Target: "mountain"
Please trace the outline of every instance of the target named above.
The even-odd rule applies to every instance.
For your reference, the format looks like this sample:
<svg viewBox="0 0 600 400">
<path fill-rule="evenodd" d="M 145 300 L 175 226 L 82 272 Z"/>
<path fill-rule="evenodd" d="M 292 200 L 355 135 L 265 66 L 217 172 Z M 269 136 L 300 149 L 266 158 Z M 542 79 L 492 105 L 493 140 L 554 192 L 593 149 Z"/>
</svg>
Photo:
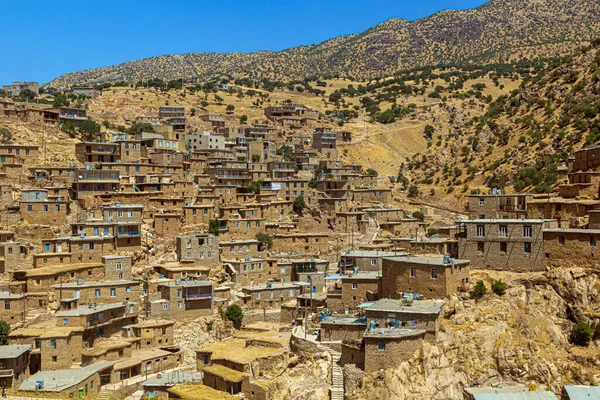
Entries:
<svg viewBox="0 0 600 400">
<path fill-rule="evenodd" d="M 428 17 L 414 21 L 391 19 L 362 33 L 338 37 L 316 45 L 295 47 L 278 52 L 263 51 L 254 53 L 195 53 L 159 56 L 111 66 L 66 74 L 50 82 L 50 86 L 60 88 L 76 84 L 120 80 L 135 81 L 145 78 L 173 79 L 229 75 L 257 79 L 291 80 L 311 76 L 339 75 L 358 80 L 390 75 L 400 69 L 447 64 L 481 64 L 514 61 L 523 58 L 543 58 L 566 54 L 576 46 L 600 36 L 600 3 L 596 0 L 492 0 L 476 9 L 456 11 L 442 11 Z"/>
<path fill-rule="evenodd" d="M 511 93 L 500 97 L 491 102 L 484 113 L 469 120 L 449 124 L 445 132 L 423 153 L 414 155 L 405 165 L 403 173 L 424 192 L 435 182 L 438 188 L 441 181 L 452 193 L 454 188 L 462 188 L 463 192 L 480 186 L 495 187 L 512 187 L 516 191 L 550 192 L 560 179 L 557 169 L 568 160 L 574 151 L 582 147 L 600 144 L 600 40 L 595 40 L 588 46 L 584 46 L 573 54 L 539 71 Z M 447 107 L 446 121 L 461 111 Z"/>
</svg>

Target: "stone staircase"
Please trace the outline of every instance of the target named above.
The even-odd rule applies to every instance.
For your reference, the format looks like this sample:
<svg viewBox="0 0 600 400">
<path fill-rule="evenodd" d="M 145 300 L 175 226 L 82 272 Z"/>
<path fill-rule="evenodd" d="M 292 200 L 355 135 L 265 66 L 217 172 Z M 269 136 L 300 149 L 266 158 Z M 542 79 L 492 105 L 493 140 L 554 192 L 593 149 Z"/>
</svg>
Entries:
<svg viewBox="0 0 600 400">
<path fill-rule="evenodd" d="M 318 347 L 320 351 L 325 351 L 329 352 L 332 358 L 331 373 L 331 386 L 329 390 L 329 394 L 330 400 L 344 400 L 345 396 L 344 383 L 343 371 L 340 365 L 340 359 L 341 355 L 339 352 L 335 351 L 330 348 L 319 345 Z"/>
</svg>

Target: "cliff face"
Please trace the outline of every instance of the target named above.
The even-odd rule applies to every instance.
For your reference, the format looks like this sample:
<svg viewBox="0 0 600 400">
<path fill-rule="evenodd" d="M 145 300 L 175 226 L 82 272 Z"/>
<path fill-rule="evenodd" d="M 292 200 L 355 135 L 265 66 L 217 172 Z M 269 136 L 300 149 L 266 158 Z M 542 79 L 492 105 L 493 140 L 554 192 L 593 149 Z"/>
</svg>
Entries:
<svg viewBox="0 0 600 400">
<path fill-rule="evenodd" d="M 495 382 L 535 383 L 539 387 L 549 387 L 558 394 L 564 384 L 599 384 L 600 364 L 600 350 L 595 342 L 585 348 L 573 346 L 568 340 L 573 322 L 585 321 L 594 326 L 598 321 L 598 298 L 600 294 L 600 283 L 598 272 L 579 269 L 566 269 L 531 275 L 527 277 L 489 272 L 475 272 L 474 280 L 483 279 L 489 289 L 492 281 L 500 277 L 508 284 L 506 295 L 498 296 L 490 292 L 478 301 L 455 297 L 447 302 L 436 343 L 426 344 L 399 368 L 365 377 L 363 384 L 352 396 L 357 399 L 463 399 L 462 389 L 475 381 L 485 386 Z"/>
</svg>

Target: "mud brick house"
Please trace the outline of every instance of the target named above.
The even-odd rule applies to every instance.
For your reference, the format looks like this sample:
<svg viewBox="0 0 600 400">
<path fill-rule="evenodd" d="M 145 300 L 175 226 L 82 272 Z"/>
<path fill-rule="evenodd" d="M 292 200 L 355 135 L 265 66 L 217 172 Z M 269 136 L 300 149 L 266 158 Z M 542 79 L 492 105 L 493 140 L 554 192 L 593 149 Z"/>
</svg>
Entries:
<svg viewBox="0 0 600 400">
<path fill-rule="evenodd" d="M 17 388 L 29 375 L 29 360 L 31 348 L 31 345 L 4 345 L 0 347 L 0 387 L 5 388 Z"/>
<path fill-rule="evenodd" d="M 102 262 L 104 265 L 104 279 L 109 281 L 120 280 L 131 280 L 132 278 L 131 270 L 132 266 L 132 260 L 131 256 L 112 255 L 110 256 L 102 256 Z"/>
<path fill-rule="evenodd" d="M 153 269 L 159 274 L 159 278 L 172 279 L 174 280 L 178 279 L 183 280 L 204 280 L 208 279 L 212 268 L 201 264 L 177 262 L 169 262 L 153 266 Z"/>
<path fill-rule="evenodd" d="M 96 338 L 109 337 L 116 333 L 120 332 L 123 326 L 137 323 L 138 315 L 136 308 L 137 303 L 133 302 L 119 302 L 115 303 L 99 304 L 93 303 L 75 308 L 70 310 L 61 311 L 56 314 L 56 325 L 60 327 L 79 327 L 84 329 L 83 340 L 92 346 Z"/>
<path fill-rule="evenodd" d="M 226 259 L 246 257 L 259 257 L 263 255 L 262 247 L 260 243 L 256 240 L 252 239 L 253 240 L 237 240 L 233 239 L 229 241 L 220 241 L 219 246 L 222 259 Z"/>
<path fill-rule="evenodd" d="M 158 284 L 158 290 L 160 294 L 160 300 L 151 301 L 147 306 L 150 317 L 165 317 L 167 316 L 179 318 L 195 318 L 213 313 L 213 296 L 212 283 L 208 281 L 181 281 L 177 280 L 174 282 L 163 282 Z"/>
<path fill-rule="evenodd" d="M 527 202 L 533 199 L 532 194 L 506 194 L 495 193 L 486 195 L 481 194 L 466 196 L 468 200 L 466 208 L 470 219 L 518 219 L 527 216 Z"/>
<path fill-rule="evenodd" d="M 337 316 L 329 315 L 320 322 L 321 333 L 319 338 L 323 341 L 342 341 L 350 339 L 353 340 L 362 341 L 367 325 L 367 319 L 363 317 L 347 316 Z"/>
<path fill-rule="evenodd" d="M 81 362 L 83 328 L 77 327 L 57 327 L 46 324 L 44 325 L 35 325 L 31 327 L 21 328 L 10 332 L 9 337 L 9 343 L 23 345 L 31 345 L 31 351 L 29 361 L 29 370 L 32 374 L 38 371 L 47 371 L 65 368 L 70 368 L 74 364 Z"/>
<path fill-rule="evenodd" d="M 312 147 L 326 157 L 331 158 L 335 157 L 337 154 L 337 149 L 338 133 L 330 130 L 326 128 L 317 128 L 313 134 L 313 138 Z"/>
<path fill-rule="evenodd" d="M 355 311 L 358 306 L 368 301 L 373 301 L 378 299 L 378 291 L 381 284 L 381 276 L 379 272 L 362 272 L 346 276 L 342 276 L 341 280 L 342 298 L 342 302 L 344 306 L 344 310 L 335 310 L 336 312 L 345 313 Z"/>
<path fill-rule="evenodd" d="M 93 167 L 97 164 L 103 163 L 105 162 L 114 163 L 121 160 L 120 153 L 120 145 L 117 143 L 84 142 L 75 144 L 75 154 L 78 160 L 82 163 Z"/>
<path fill-rule="evenodd" d="M 46 371 L 41 371 L 31 376 L 22 383 L 19 388 L 19 394 L 26 396 L 30 393 L 41 393 L 44 395 L 62 398 L 85 398 L 89 396 L 93 396 L 99 393 L 101 385 L 110 383 L 109 378 L 114 362 L 102 361 L 104 362 L 95 363 L 85 367 L 62 370 Z M 38 383 L 40 381 L 44 382 L 43 388 L 39 388 Z"/>
<path fill-rule="evenodd" d="M 79 127 L 82 123 L 88 119 L 87 115 L 87 111 L 84 109 L 65 107 L 59 107 L 59 121 L 61 128 L 66 123 L 72 123 L 75 127 Z"/>
<path fill-rule="evenodd" d="M 458 240 L 454 239 L 435 237 L 424 237 L 422 238 L 415 238 L 410 240 L 410 253 L 413 255 L 436 255 L 440 256 L 448 254 L 454 257 L 458 257 Z"/>
<path fill-rule="evenodd" d="M 557 228 L 557 222 L 553 220 L 529 219 L 478 219 L 460 221 L 463 231 L 459 240 L 458 256 L 462 259 L 467 259 L 471 261 L 471 267 L 477 269 L 500 269 L 520 272 L 542 270 L 544 266 L 544 247 L 543 230 Z"/>
<path fill-rule="evenodd" d="M 54 284 L 58 284 L 62 281 L 64 283 L 75 282 L 79 279 L 97 280 L 99 281 L 104 279 L 104 265 L 100 263 L 72 263 L 72 264 L 48 266 L 24 271 L 15 271 L 13 280 L 26 282 L 26 291 L 29 293 L 49 292 Z"/>
<path fill-rule="evenodd" d="M 146 321 L 136 324 L 123 327 L 123 332 L 122 337 L 131 340 L 135 349 L 140 349 L 157 347 L 170 346 L 174 343 L 174 332 L 173 327 L 176 321 L 166 320 L 146 320 Z"/>
<path fill-rule="evenodd" d="M 460 287 L 466 284 L 469 278 L 469 261 L 462 259 L 453 259 L 449 257 L 430 257 L 408 256 L 401 256 L 397 257 L 383 257 L 381 287 L 378 294 L 380 298 L 400 299 L 406 293 L 421 295 L 427 298 L 443 298 L 458 292 Z"/>
<path fill-rule="evenodd" d="M 600 239 L 600 229 L 595 228 L 585 229 L 578 229 L 556 228 L 554 229 L 543 229 L 543 242 L 544 264 L 547 267 L 572 267 L 595 268 L 600 264 L 600 251 L 597 246 Z M 590 213 L 590 227 L 594 226 L 592 218 Z"/>
<path fill-rule="evenodd" d="M 180 232 L 182 224 L 182 215 L 179 213 L 158 213 L 154 215 L 154 219 L 153 226 L 155 233 L 162 236 L 173 237 L 177 235 Z"/>
<path fill-rule="evenodd" d="M 377 188 L 356 188 L 350 190 L 350 197 L 352 201 L 363 204 L 364 203 L 387 203 L 391 201 L 391 189 Z"/>
<path fill-rule="evenodd" d="M 292 299 L 295 299 L 302 291 L 301 287 L 294 283 L 278 282 L 266 282 L 268 283 L 252 284 L 241 288 L 244 294 L 244 305 L 251 309 L 258 308 L 271 308 L 276 307 Z"/>
<path fill-rule="evenodd" d="M 278 280 L 285 282 L 291 280 L 291 274 L 278 274 L 278 265 L 276 260 L 259 257 L 254 257 L 248 256 L 248 257 L 237 259 L 229 259 L 224 257 L 222 261 L 225 267 L 225 271 L 231 276 L 232 280 L 238 285 L 244 286 L 252 284 L 262 284 L 274 279 L 279 278 Z"/>
<path fill-rule="evenodd" d="M 92 304 L 108 304 L 118 302 L 127 302 L 139 299 L 139 282 L 135 281 L 122 280 L 98 282 L 78 280 L 77 282 L 54 285 L 52 288 L 60 304 L 62 310 L 72 310 L 78 308 L 78 306 Z"/>
<path fill-rule="evenodd" d="M 39 161 L 39 146 L 28 145 L 8 144 L 0 144 L 0 156 L 14 156 L 14 163 L 21 165 L 36 165 Z"/>
<path fill-rule="evenodd" d="M 14 272 L 21 262 L 27 257 L 28 251 L 28 247 L 21 245 L 19 241 L 14 241 L 15 237 L 14 232 L 0 232 L 0 275 Z"/>
<path fill-rule="evenodd" d="M 312 286 L 308 289 L 314 293 L 325 291 L 325 277 L 329 263 L 327 260 L 317 259 L 291 259 L 292 267 L 291 269 L 292 273 L 292 280 L 302 282 L 308 283 Z"/>
<path fill-rule="evenodd" d="M 200 264 L 205 267 L 214 268 L 220 266 L 219 257 L 219 240 L 217 236 L 209 233 L 196 233 L 192 234 L 182 235 L 176 237 L 176 252 L 182 263 L 187 263 Z"/>
<path fill-rule="evenodd" d="M 27 312 L 27 299 L 25 294 L 18 294 L 5 291 L 0 291 L 0 308 L 3 320 L 10 324 L 14 324 L 25 320 Z"/>
<path fill-rule="evenodd" d="M 173 131 L 178 131 L 180 132 L 185 131 L 186 126 L 185 107 L 181 106 L 161 106 L 159 110 L 159 119 L 164 120 L 168 124 L 172 126 Z"/>
<path fill-rule="evenodd" d="M 63 226 L 66 222 L 66 218 L 69 213 L 69 203 L 64 199 L 60 200 L 55 198 L 48 198 L 48 190 L 42 189 L 22 190 L 22 199 L 19 204 L 21 219 L 25 222 L 31 224 L 35 224 L 55 226 Z"/>
<path fill-rule="evenodd" d="M 438 300 L 428 300 L 414 301 L 382 299 L 366 307 L 366 318 L 368 322 L 367 329 L 364 335 L 364 351 L 365 357 L 364 368 L 365 372 L 377 371 L 381 369 L 396 368 L 403 362 L 411 358 L 414 351 L 421 347 L 424 340 L 434 341 L 437 330 L 437 322 L 440 316 L 444 301 Z"/>
<path fill-rule="evenodd" d="M 300 252 L 304 251 L 304 254 L 314 254 L 327 253 L 329 250 L 329 235 L 326 233 L 291 233 L 289 234 L 277 234 L 272 237 L 273 244 L 271 250 L 275 252 L 285 253 Z"/>
<path fill-rule="evenodd" d="M 120 179 L 118 170 L 109 170 L 83 169 L 79 169 L 75 177 L 75 181 L 73 185 L 77 198 L 81 198 L 89 196 L 96 196 L 120 191 Z"/>
<path fill-rule="evenodd" d="M 545 197 L 537 197 L 529 201 L 527 205 L 528 210 L 527 214 L 529 219 L 556 219 L 559 227 L 570 227 L 570 218 L 585 217 L 591 210 L 600 209 L 600 200 L 592 199 L 584 199 L 566 198 L 546 195 Z"/>
<path fill-rule="evenodd" d="M 408 253 L 402 253 L 385 251 L 361 250 L 348 250 L 340 256 L 340 273 L 349 272 L 353 273 L 357 271 L 366 272 L 370 271 L 373 272 L 381 272 L 382 268 L 382 258 L 399 255 L 408 255 Z"/>
<path fill-rule="evenodd" d="M 300 104 L 293 104 L 285 104 L 281 106 L 272 106 L 264 108 L 264 112 L 267 119 L 274 121 L 285 127 L 296 128 L 300 128 L 305 126 L 309 127 L 313 127 L 319 117 L 319 112 L 311 110 Z"/>
</svg>

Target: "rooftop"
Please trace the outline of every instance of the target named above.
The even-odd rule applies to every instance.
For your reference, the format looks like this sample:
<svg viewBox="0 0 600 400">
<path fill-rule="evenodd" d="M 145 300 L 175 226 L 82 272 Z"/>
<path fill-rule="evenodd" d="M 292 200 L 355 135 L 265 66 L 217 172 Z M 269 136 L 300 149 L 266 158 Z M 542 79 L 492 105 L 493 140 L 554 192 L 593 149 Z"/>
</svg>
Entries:
<svg viewBox="0 0 600 400">
<path fill-rule="evenodd" d="M 412 305 L 406 305 L 402 300 L 388 299 L 381 299 L 366 307 L 366 311 L 373 311 L 396 312 L 406 313 L 425 314 L 439 314 L 445 302 L 444 300 L 413 300 Z"/>
<path fill-rule="evenodd" d="M 364 318 L 358 318 L 350 316 L 329 316 L 321 321 L 321 324 L 345 325 L 365 325 L 366 328 L 367 320 Z"/>
<path fill-rule="evenodd" d="M 363 257 L 367 257 L 371 258 L 376 257 L 386 257 L 391 256 L 398 255 L 398 252 L 389 251 L 365 250 L 351 250 L 342 254 L 343 257 L 356 257 L 358 258 Z M 404 254 L 401 251 L 400 255 Z"/>
<path fill-rule="evenodd" d="M 467 264 L 471 262 L 469 260 L 461 259 L 451 259 L 450 258 L 451 262 L 446 262 L 444 257 L 430 257 L 408 256 L 399 256 L 395 257 L 384 257 L 385 260 L 389 260 L 391 261 L 409 263 L 427 265 L 431 265 L 444 266 L 451 265 L 452 261 L 455 265 L 460 264 Z"/>
<path fill-rule="evenodd" d="M 493 224 L 497 223 L 516 224 L 528 223 L 529 224 L 539 224 L 547 222 L 553 222 L 557 220 L 549 219 L 464 219 L 459 221 L 461 223 L 489 223 Z"/>
<path fill-rule="evenodd" d="M 366 338 L 406 338 L 416 336 L 423 335 L 427 332 L 422 329 L 396 328 L 377 328 L 368 331 L 364 334 Z"/>
<path fill-rule="evenodd" d="M 16 358 L 18 357 L 27 351 L 31 349 L 32 345 L 5 345 L 0 347 L 0 359 Z"/>
<path fill-rule="evenodd" d="M 179 398 L 186 400 L 231 400 L 237 398 L 222 391 L 203 385 L 197 385 L 187 384 L 185 385 L 177 385 L 171 388 L 167 389 L 168 392 L 175 395 Z"/>
<path fill-rule="evenodd" d="M 139 285 L 138 281 L 126 280 L 117 280 L 115 281 L 107 281 L 103 282 L 93 281 L 84 281 L 80 284 L 76 282 L 66 283 L 55 285 L 53 285 L 53 288 L 71 289 L 75 288 L 90 287 L 99 287 L 122 285 Z"/>
<path fill-rule="evenodd" d="M 527 386 L 520 384 L 516 384 L 509 386 L 501 385 L 497 387 L 487 386 L 489 387 L 481 387 L 465 388 L 464 390 L 473 397 L 474 400 L 559 400 L 553 392 L 541 390 L 537 391 L 530 391 Z"/>
<path fill-rule="evenodd" d="M 212 286 L 212 282 L 203 280 L 199 280 L 197 281 L 182 281 L 179 283 L 175 281 L 167 282 L 159 284 L 163 286 L 174 287 L 182 286 L 185 287 L 207 287 Z"/>
<path fill-rule="evenodd" d="M 600 386 L 595 386 L 573 385 L 565 385 L 564 390 L 568 395 L 570 400 L 583 400 L 596 399 L 600 399 Z"/>
<path fill-rule="evenodd" d="M 31 376 L 20 385 L 19 389 L 24 390 L 36 390 L 36 382 L 40 380 L 44 381 L 44 391 L 60 391 L 68 389 L 102 370 L 107 369 L 113 366 L 113 362 L 101 361 L 82 368 L 78 368 L 49 371 L 41 371 Z"/>
<path fill-rule="evenodd" d="M 163 373 L 159 376 L 157 375 L 141 383 L 142 387 L 155 387 L 174 386 L 178 384 L 194 382 L 202 382 L 202 375 L 203 374 L 199 373 L 180 371 L 168 373 Z"/>
<path fill-rule="evenodd" d="M 116 309 L 120 308 L 124 308 L 130 305 L 138 304 L 134 302 L 118 302 L 120 303 L 102 304 L 98 304 L 92 307 L 86 306 L 79 306 L 78 308 L 71 310 L 61 311 L 57 313 L 57 317 L 80 316 L 95 314 L 103 311 Z"/>
<path fill-rule="evenodd" d="M 367 279 L 372 280 L 380 279 L 381 275 L 377 272 L 360 272 L 347 276 L 342 276 L 341 278 L 342 282 L 350 280 L 363 280 Z"/>
<path fill-rule="evenodd" d="M 35 277 L 55 274 L 63 272 L 67 272 L 79 270 L 84 270 L 90 268 L 103 267 L 103 263 L 74 263 L 76 264 L 55 265 L 46 267 L 38 268 L 31 270 L 25 271 L 26 277 Z"/>
<path fill-rule="evenodd" d="M 212 364 L 214 365 L 204 367 L 203 372 L 212 374 L 221 377 L 226 380 L 232 382 L 242 382 L 245 376 L 249 375 L 248 374 L 237 371 L 218 364 Z"/>
</svg>

